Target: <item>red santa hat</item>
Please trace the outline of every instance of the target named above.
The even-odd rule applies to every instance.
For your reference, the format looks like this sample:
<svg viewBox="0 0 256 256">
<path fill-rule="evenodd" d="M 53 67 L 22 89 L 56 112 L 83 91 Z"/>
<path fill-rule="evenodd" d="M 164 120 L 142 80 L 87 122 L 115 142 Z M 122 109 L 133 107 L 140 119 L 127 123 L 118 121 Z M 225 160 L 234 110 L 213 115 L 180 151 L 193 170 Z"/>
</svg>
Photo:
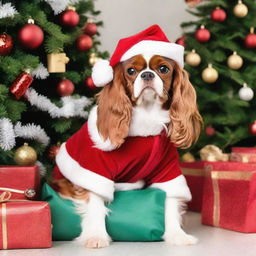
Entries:
<svg viewBox="0 0 256 256">
<path fill-rule="evenodd" d="M 172 59 L 178 63 L 182 67 L 184 66 L 184 62 L 183 58 L 184 54 L 184 47 L 180 45 L 170 42 L 162 30 L 158 25 L 154 25 L 141 32 L 135 35 L 120 40 L 110 60 L 110 62 L 106 60 L 101 60 L 96 63 L 93 68 L 92 73 L 92 77 L 94 84 L 98 87 L 102 87 L 107 84 L 113 80 L 113 67 L 120 62 L 124 61 L 136 55 L 143 54 L 149 54 L 158 55 Z"/>
</svg>

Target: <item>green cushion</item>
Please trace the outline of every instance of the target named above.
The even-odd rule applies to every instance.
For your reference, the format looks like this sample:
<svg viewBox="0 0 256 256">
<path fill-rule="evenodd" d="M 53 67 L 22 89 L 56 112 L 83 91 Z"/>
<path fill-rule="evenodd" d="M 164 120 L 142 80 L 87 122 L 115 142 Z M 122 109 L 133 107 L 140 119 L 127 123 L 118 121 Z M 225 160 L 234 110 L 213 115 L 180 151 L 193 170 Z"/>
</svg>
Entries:
<svg viewBox="0 0 256 256">
<path fill-rule="evenodd" d="M 106 219 L 106 223 L 108 234 L 116 241 L 161 241 L 164 230 L 164 208 L 166 195 L 163 191 L 151 188 L 151 189 L 123 191 L 115 192 L 113 202 L 107 206 L 111 211 Z M 81 220 L 79 215 L 76 214 L 74 206 L 71 200 L 64 199 L 59 196 L 59 194 L 48 185 L 44 183 L 42 190 L 42 200 L 46 201 L 50 204 L 52 221 L 53 227 L 52 232 L 53 236 L 53 240 L 71 240 L 80 235 L 81 229 L 80 224 Z"/>
</svg>

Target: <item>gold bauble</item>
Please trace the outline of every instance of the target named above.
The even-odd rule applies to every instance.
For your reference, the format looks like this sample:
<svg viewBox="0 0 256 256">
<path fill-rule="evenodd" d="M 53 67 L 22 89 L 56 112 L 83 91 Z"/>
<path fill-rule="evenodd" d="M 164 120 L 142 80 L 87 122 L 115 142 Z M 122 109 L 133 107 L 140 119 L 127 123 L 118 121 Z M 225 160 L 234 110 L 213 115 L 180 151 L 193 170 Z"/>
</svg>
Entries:
<svg viewBox="0 0 256 256">
<path fill-rule="evenodd" d="M 96 63 L 98 61 L 102 58 L 98 57 L 97 57 L 95 53 L 91 53 L 89 59 L 89 64 L 92 66 L 94 66 Z"/>
<path fill-rule="evenodd" d="M 37 159 L 37 154 L 35 150 L 26 143 L 24 143 L 24 145 L 20 147 L 15 151 L 14 156 L 14 161 L 19 165 L 34 165 Z"/>
<path fill-rule="evenodd" d="M 227 65 L 228 63 L 229 68 L 236 70 L 240 69 L 241 68 L 243 64 L 243 60 L 241 56 L 237 55 L 237 54 L 235 51 L 233 54 L 229 56 L 227 60 Z"/>
<path fill-rule="evenodd" d="M 244 4 L 243 4 L 241 0 L 239 0 L 237 5 L 234 7 L 233 12 L 235 15 L 236 16 L 240 18 L 241 18 L 245 17 L 248 13 L 248 7 Z"/>
<path fill-rule="evenodd" d="M 195 162 L 196 161 L 195 158 L 191 153 L 187 152 L 188 153 L 183 154 L 181 158 L 183 162 Z"/>
<path fill-rule="evenodd" d="M 213 83 L 216 82 L 217 78 L 218 80 L 218 74 L 217 70 L 212 67 L 212 64 L 209 64 L 207 68 L 203 70 L 202 74 L 202 78 L 205 82 L 209 83 Z"/>
<path fill-rule="evenodd" d="M 186 55 L 185 60 L 186 63 L 191 66 L 194 67 L 198 66 L 201 62 L 201 58 L 199 54 L 198 55 L 194 49 L 191 52 Z"/>
</svg>

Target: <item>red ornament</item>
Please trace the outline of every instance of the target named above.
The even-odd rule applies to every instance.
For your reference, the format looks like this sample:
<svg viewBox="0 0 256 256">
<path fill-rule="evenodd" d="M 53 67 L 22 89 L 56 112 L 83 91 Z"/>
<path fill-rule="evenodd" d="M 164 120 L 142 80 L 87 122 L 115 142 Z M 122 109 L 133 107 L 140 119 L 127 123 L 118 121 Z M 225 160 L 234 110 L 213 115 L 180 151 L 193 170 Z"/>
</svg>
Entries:
<svg viewBox="0 0 256 256">
<path fill-rule="evenodd" d="M 92 36 L 96 34 L 97 32 L 97 25 L 91 21 L 89 22 L 87 22 L 83 28 L 84 29 L 82 29 L 84 33 L 90 36 Z"/>
<path fill-rule="evenodd" d="M 50 146 L 49 150 L 48 151 L 48 157 L 53 160 L 54 160 L 60 149 L 60 144 L 56 144 L 58 145 L 54 145 Z"/>
<path fill-rule="evenodd" d="M 218 6 L 216 9 L 211 12 L 211 19 L 216 22 L 222 22 L 226 19 L 226 15 L 227 16 L 225 11 L 224 10 L 219 8 Z"/>
<path fill-rule="evenodd" d="M 68 79 L 64 79 L 60 81 L 57 86 L 57 92 L 61 97 L 68 96 L 72 95 L 72 94 L 74 90 L 74 84 Z"/>
<path fill-rule="evenodd" d="M 195 36 L 196 40 L 200 42 L 206 42 L 210 39 L 211 35 L 209 31 L 210 30 L 205 29 L 205 27 L 203 25 L 196 31 Z"/>
<path fill-rule="evenodd" d="M 256 136 L 256 119 L 254 122 L 250 124 L 249 129 L 249 131 L 251 135 Z"/>
<path fill-rule="evenodd" d="M 0 55 L 2 56 L 6 55 L 10 53 L 13 47 L 13 41 L 11 36 L 6 34 L 1 34 L 0 37 Z"/>
<path fill-rule="evenodd" d="M 179 38 L 175 41 L 175 43 L 183 46 L 184 48 L 186 46 L 185 41 L 185 36 L 183 36 Z"/>
<path fill-rule="evenodd" d="M 97 88 L 94 83 L 92 78 L 91 77 L 87 77 L 85 80 L 85 85 L 91 89 L 94 90 Z"/>
<path fill-rule="evenodd" d="M 216 134 L 216 130 L 211 126 L 207 126 L 205 129 L 205 132 L 207 136 L 214 136 Z"/>
<path fill-rule="evenodd" d="M 246 47 L 250 49 L 256 48 L 256 34 L 254 32 L 254 28 L 251 28 L 250 30 L 250 34 L 247 35 L 244 41 Z"/>
<path fill-rule="evenodd" d="M 33 81 L 33 77 L 27 72 L 22 72 L 13 82 L 11 85 L 10 90 L 11 93 L 15 95 L 16 99 L 20 99 L 25 93 L 26 91 Z"/>
<path fill-rule="evenodd" d="M 34 22 L 32 19 L 28 21 L 29 23 L 21 28 L 18 35 L 18 38 L 23 47 L 27 48 L 28 49 L 35 49 L 39 47 L 42 43 L 44 38 L 44 34 L 41 28 L 33 23 Z"/>
<path fill-rule="evenodd" d="M 69 9 L 65 11 L 61 14 L 60 19 L 60 21 L 63 26 L 74 27 L 79 23 L 80 18 L 78 14 L 75 10 L 71 9 Z"/>
<path fill-rule="evenodd" d="M 93 46 L 93 42 L 91 37 L 85 34 L 84 35 L 80 35 L 77 39 L 76 44 L 78 50 L 81 51 L 85 51 L 89 49 Z"/>
</svg>

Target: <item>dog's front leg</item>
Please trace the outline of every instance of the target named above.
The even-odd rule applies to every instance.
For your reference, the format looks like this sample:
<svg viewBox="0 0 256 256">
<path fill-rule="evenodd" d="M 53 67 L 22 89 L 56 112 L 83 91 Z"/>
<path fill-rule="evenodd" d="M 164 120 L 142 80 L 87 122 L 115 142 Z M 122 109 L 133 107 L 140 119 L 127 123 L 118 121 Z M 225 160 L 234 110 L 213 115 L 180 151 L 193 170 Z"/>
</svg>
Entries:
<svg viewBox="0 0 256 256">
<path fill-rule="evenodd" d="M 182 214 L 182 210 L 184 203 L 180 199 L 169 197 L 166 198 L 165 209 L 165 232 L 163 238 L 167 243 L 175 245 L 192 245 L 197 243 L 197 238 L 191 235 L 186 234 L 184 230 L 181 228 Z"/>
<path fill-rule="evenodd" d="M 81 204 L 77 204 L 77 212 L 81 215 L 82 219 L 81 224 L 82 231 L 80 235 L 76 240 L 83 244 L 86 248 L 100 248 L 108 246 L 111 240 L 111 239 L 106 230 L 105 218 L 108 212 L 108 210 L 105 206 L 103 198 L 91 192 L 89 194 L 89 198 L 88 202 Z"/>
</svg>

